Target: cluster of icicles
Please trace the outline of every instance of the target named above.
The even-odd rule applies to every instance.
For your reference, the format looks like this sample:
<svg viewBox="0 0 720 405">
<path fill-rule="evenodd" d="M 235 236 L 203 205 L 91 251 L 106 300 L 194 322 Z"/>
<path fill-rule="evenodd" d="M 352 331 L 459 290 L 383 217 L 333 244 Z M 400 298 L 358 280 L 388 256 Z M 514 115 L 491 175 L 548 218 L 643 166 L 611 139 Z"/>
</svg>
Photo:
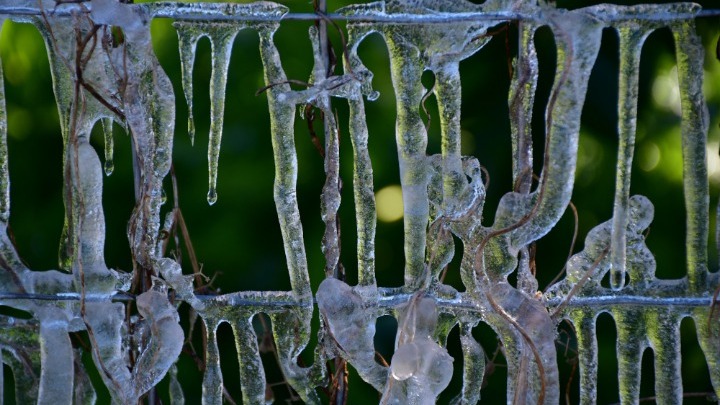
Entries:
<svg viewBox="0 0 720 405">
<path fill-rule="evenodd" d="M 480 321 L 490 325 L 499 335 L 508 363 L 507 402 L 558 404 L 560 389 L 555 347 L 556 325 L 565 318 L 579 331 L 581 402 L 595 403 L 597 368 L 596 319 L 601 312 L 611 312 L 617 324 L 621 401 L 637 402 L 641 353 L 649 346 L 656 352 L 656 399 L 668 403 L 681 403 L 679 323 L 686 315 L 694 318 L 716 392 L 720 392 L 720 325 L 708 323 L 708 308 L 678 305 L 660 308 L 604 304 L 566 305 L 569 297 L 709 297 L 719 278 L 707 271 L 708 193 L 705 147 L 708 119 L 702 92 L 702 47 L 692 25 L 697 6 L 690 4 L 623 7 L 605 5 L 570 11 L 522 0 L 488 0 L 481 6 L 458 0 L 391 0 L 346 7 L 337 13 L 363 18 L 347 24 L 348 55 L 343 58 L 345 74 L 327 77 L 316 27 L 310 29 L 316 64 L 308 89 L 291 91 L 272 37 L 288 8 L 267 1 L 248 4 L 122 4 L 114 0 L 93 0 L 79 5 L 17 0 L 17 9 L 45 9 L 43 14 L 10 17 L 37 25 L 47 44 L 64 143 L 65 221 L 59 271 L 37 272 L 25 267 L 6 232 L 10 211 L 4 97 L 0 91 L 0 280 L 4 294 L 1 304 L 32 313 L 31 321 L 2 316 L 0 355 L 14 373 L 18 403 L 93 403 L 96 395 L 68 333 L 85 330 L 91 338 L 93 360 L 115 403 L 134 403 L 168 374 L 173 403 L 185 402 L 173 367 L 185 341 L 176 303 L 187 301 L 203 320 L 207 337 L 202 404 L 222 404 L 223 384 L 216 331 L 220 323 L 230 323 L 236 339 L 243 403 L 266 403 L 266 381 L 251 318 L 263 311 L 271 318 L 278 359 L 288 383 L 306 403 L 321 403 L 315 387 L 327 385 L 326 360 L 340 356 L 381 394 L 381 404 L 432 404 L 449 383 L 455 361 L 463 361 L 463 388 L 454 402 L 473 405 L 479 400 L 486 355 L 471 333 Z M 153 17 L 177 17 L 184 94 L 192 112 L 192 72 L 198 39 L 208 37 L 212 46 L 211 113 L 208 202 L 214 203 L 227 73 L 234 36 L 243 28 L 258 31 L 265 77 L 275 164 L 274 195 L 292 290 L 285 292 L 236 292 L 207 299 L 195 296 L 193 281 L 174 260 L 160 255 L 162 181 L 170 169 L 176 103 L 171 84 L 153 53 L 148 25 Z M 653 206 L 645 197 L 629 195 L 637 106 L 639 59 L 644 39 L 655 29 L 668 25 L 674 33 L 682 98 L 682 126 L 687 222 L 688 277 L 664 282 L 654 278 L 655 259 L 644 244 L 643 232 L 652 221 Z M 547 234 L 568 206 L 573 187 L 581 113 L 590 73 L 599 49 L 603 27 L 615 27 L 620 39 L 619 145 L 614 216 L 588 234 L 583 251 L 569 259 L 566 277 L 541 297 L 529 266 L 527 246 Z M 509 99 L 512 126 L 514 190 L 502 197 L 491 226 L 481 224 L 485 190 L 478 159 L 460 155 L 460 62 L 489 42 L 491 28 L 505 21 L 482 19 L 425 23 L 424 16 L 454 16 L 462 13 L 534 15 L 519 22 L 520 43 Z M 396 135 L 404 204 L 405 285 L 399 289 L 377 287 L 374 271 L 375 204 L 364 102 L 379 97 L 356 51 L 362 39 L 376 31 L 387 42 L 397 105 Z M 299 367 L 298 357 L 309 341 L 314 307 L 296 194 L 297 160 L 294 144 L 294 120 L 298 105 L 311 104 L 325 112 L 326 183 L 322 195 L 322 217 L 327 226 L 323 242 L 327 276 L 314 295 L 322 325 L 314 364 Z M 101 161 L 87 139 L 98 119 L 111 129 L 113 120 L 126 128 L 135 152 L 137 202 L 127 230 L 135 269 L 131 274 L 108 269 L 103 259 L 105 228 L 102 207 Z M 340 202 L 338 125 L 330 108 L 330 97 L 348 99 L 353 155 L 359 285 L 352 287 L 332 276 L 340 262 L 336 216 Z M 546 114 L 545 160 L 537 189 L 532 190 L 532 141 L 530 126 L 538 68 L 532 36 L 540 26 L 549 26 L 554 33 L 558 56 L 556 76 Z M 425 70 L 433 71 L 442 131 L 442 154 L 427 156 L 427 132 L 418 108 L 425 92 L 420 79 Z M 374 339 L 376 318 L 389 314 L 399 319 L 396 349 L 388 367 L 375 361 Z M 467 291 L 461 293 L 439 281 L 439 275 L 455 254 L 453 235 L 463 241 L 461 276 Z M 148 283 L 136 300 L 137 314 L 127 320 L 124 305 L 112 299 L 140 278 Z M 445 348 L 448 330 L 459 324 L 463 358 L 453 360 Z M 79 297 L 75 300 L 36 301 L 11 298 L 13 293 Z M 106 131 L 105 173 L 112 173 L 112 130 Z M 113 42 L 111 28 L 123 30 L 123 43 Z M 611 290 L 599 285 L 606 272 L 611 274 Z M 506 279 L 517 271 L 517 287 Z M 393 25 L 393 15 L 410 21 Z M 191 112 L 188 131 L 195 135 Z M 169 215 L 162 229 L 173 226 Z"/>
</svg>

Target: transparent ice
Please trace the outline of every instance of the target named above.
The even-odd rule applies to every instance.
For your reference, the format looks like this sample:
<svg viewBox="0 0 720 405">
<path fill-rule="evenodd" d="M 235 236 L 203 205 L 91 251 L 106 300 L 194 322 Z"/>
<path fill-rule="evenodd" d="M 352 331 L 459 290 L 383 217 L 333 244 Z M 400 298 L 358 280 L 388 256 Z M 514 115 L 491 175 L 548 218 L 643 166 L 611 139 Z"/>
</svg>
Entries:
<svg viewBox="0 0 720 405">
<path fill-rule="evenodd" d="M 508 365 L 507 402 L 559 404 L 561 391 L 555 342 L 558 323 L 567 319 L 577 330 L 581 403 L 596 403 L 598 366 L 596 319 L 601 312 L 610 312 L 616 324 L 620 398 L 623 403 L 638 402 L 642 353 L 647 348 L 654 350 L 657 402 L 682 403 L 679 324 L 684 317 L 692 317 L 716 394 L 720 394 L 720 324 L 709 318 L 710 297 L 718 285 L 718 274 L 708 272 L 709 192 L 706 161 L 708 114 L 702 93 L 703 49 L 693 23 L 699 7 L 690 3 L 630 6 L 603 5 L 567 11 L 539 1 L 489 0 L 479 6 L 463 0 L 386 0 L 344 7 L 333 16 L 347 19 L 347 55 L 342 55 L 343 74 L 335 74 L 327 68 L 320 26 L 308 29 L 315 62 L 307 89 L 291 89 L 273 36 L 290 9 L 279 4 L 161 3 L 126 4 L 113 0 L 58 4 L 52 0 L 16 0 L 0 5 L 0 23 L 6 18 L 34 24 L 46 42 L 64 145 L 65 220 L 58 269 L 42 272 L 26 268 L 7 233 L 10 213 L 6 107 L 0 72 L 0 304 L 30 313 L 31 320 L 0 316 L 0 359 L 13 371 L 17 403 L 95 403 L 97 395 L 69 333 L 87 331 L 93 363 L 115 403 L 134 404 L 168 375 L 172 403 L 185 403 L 175 366 L 187 334 L 179 324 L 178 301 L 186 302 L 206 326 L 202 404 L 223 404 L 223 381 L 216 330 L 222 322 L 231 325 L 237 350 L 243 403 L 267 403 L 267 384 L 252 319 L 262 313 L 270 317 L 280 367 L 288 383 L 305 403 L 321 403 L 316 387 L 328 385 L 326 360 L 341 357 L 390 404 L 433 404 L 449 384 L 455 363 L 462 361 L 462 390 L 453 402 L 472 405 L 479 400 L 487 354 L 471 332 L 482 321 L 499 335 Z M 162 233 L 173 226 L 174 217 L 167 216 L 161 231 L 160 208 L 166 198 L 161 184 L 171 167 L 176 100 L 170 80 L 159 65 L 149 37 L 152 18 L 172 18 L 178 34 L 183 93 L 188 105 L 188 134 L 195 140 L 193 72 L 197 42 L 207 36 L 212 48 L 208 161 L 209 182 L 208 203 L 215 204 L 229 62 L 235 35 L 246 28 L 258 33 L 268 105 L 275 172 L 273 192 L 292 291 L 238 292 L 209 297 L 196 295 L 195 276 L 171 257 L 162 257 Z M 638 73 L 643 42 L 654 30 L 668 26 L 674 35 L 682 106 L 683 177 L 686 209 L 687 277 L 675 281 L 655 278 L 655 260 L 643 236 L 653 219 L 653 205 L 645 196 L 629 196 L 637 117 Z M 528 246 L 550 232 L 567 208 L 573 191 L 581 116 L 589 80 L 600 46 L 602 31 L 609 26 L 617 32 L 620 42 L 618 148 L 613 216 L 589 231 L 582 251 L 569 258 L 566 277 L 541 294 L 530 268 Z M 514 190 L 503 195 L 491 225 L 482 221 L 486 189 L 479 159 L 461 155 L 461 61 L 479 51 L 492 38 L 492 29 L 509 20 L 518 21 L 519 45 L 508 101 L 511 118 Z M 372 88 L 373 74 L 358 56 L 357 49 L 370 33 L 380 33 L 388 48 L 397 115 L 395 131 L 404 206 L 404 286 L 397 288 L 378 287 L 375 277 L 376 211 L 365 102 L 382 96 Z M 326 275 L 313 297 L 297 198 L 298 167 L 294 122 L 297 109 L 307 105 L 324 112 L 325 183 L 320 200 Z M 133 165 L 135 205 L 127 230 L 134 270 L 129 274 L 106 267 L 102 175 L 113 173 L 113 124 L 126 129 L 133 147 Z M 338 277 L 341 264 L 337 215 L 340 204 L 340 124 L 333 113 L 332 98 L 346 99 L 353 160 L 353 191 L 357 228 L 358 285 L 350 286 Z M 534 44 L 535 30 L 549 25 L 557 48 L 557 68 L 545 116 L 546 140 L 538 186 L 533 190 L 533 147 L 531 125 L 539 67 Z M 374 342 L 376 319 L 389 314 L 399 320 L 394 355 L 387 366 L 376 361 Z M 427 91 L 436 97 L 441 123 L 441 154 L 427 155 L 428 135 L 419 108 Z M 465 293 L 442 283 L 440 274 L 455 256 L 455 236 L 463 242 L 461 276 Z M 315 302 L 321 326 L 313 364 L 301 367 L 297 359 L 309 343 Z M 141 280 L 141 293 L 133 297 L 138 313 L 128 318 L 124 304 L 114 299 L 130 290 L 132 280 Z M 104 128 L 104 167 L 89 141 L 90 131 L 99 120 Z M 453 359 L 445 348 L 448 332 L 458 324 L 463 359 Z M 425 90 L 420 79 L 425 70 L 435 73 L 436 86 Z M 113 28 L 123 31 L 124 44 L 113 44 Z M 609 272 L 610 289 L 599 282 Z M 517 284 L 507 281 L 517 271 Z"/>
</svg>

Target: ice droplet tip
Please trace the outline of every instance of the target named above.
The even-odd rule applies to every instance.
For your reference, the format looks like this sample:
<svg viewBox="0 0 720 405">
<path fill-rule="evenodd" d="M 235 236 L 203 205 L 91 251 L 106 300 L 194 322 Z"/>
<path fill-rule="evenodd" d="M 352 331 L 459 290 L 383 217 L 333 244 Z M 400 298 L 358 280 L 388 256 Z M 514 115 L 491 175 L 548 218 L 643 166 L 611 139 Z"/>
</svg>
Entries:
<svg viewBox="0 0 720 405">
<path fill-rule="evenodd" d="M 105 162 L 104 167 L 104 171 L 106 176 L 110 176 L 114 171 L 114 162 L 111 160 L 109 160 Z"/>
<path fill-rule="evenodd" d="M 211 188 L 208 193 L 207 196 L 207 200 L 209 205 L 213 205 L 216 203 L 217 199 L 217 193 L 215 189 L 213 188 Z"/>
</svg>

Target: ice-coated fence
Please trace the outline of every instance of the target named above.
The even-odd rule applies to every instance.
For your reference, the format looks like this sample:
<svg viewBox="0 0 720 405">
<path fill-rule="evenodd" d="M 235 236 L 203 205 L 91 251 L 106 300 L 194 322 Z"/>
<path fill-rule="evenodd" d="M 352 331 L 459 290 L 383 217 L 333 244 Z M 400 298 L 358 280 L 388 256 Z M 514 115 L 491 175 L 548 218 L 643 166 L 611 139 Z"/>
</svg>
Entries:
<svg viewBox="0 0 720 405">
<path fill-rule="evenodd" d="M 508 366 L 507 402 L 559 404 L 562 393 L 555 342 L 559 322 L 569 320 L 578 334 L 580 402 L 595 403 L 597 395 L 598 353 L 595 322 L 601 313 L 609 313 L 616 323 L 620 402 L 638 403 L 642 353 L 650 347 L 655 355 L 655 397 L 660 404 L 683 402 L 679 326 L 683 318 L 692 317 L 716 395 L 720 394 L 720 323 L 711 311 L 719 275 L 708 271 L 709 193 L 706 148 L 709 117 L 702 90 L 704 52 L 694 27 L 696 17 L 709 13 L 690 3 L 628 6 L 602 5 L 567 11 L 541 1 L 489 0 L 480 6 L 459 0 L 388 0 L 345 7 L 332 13 L 294 14 L 280 4 L 157 3 L 127 4 L 115 0 L 67 1 L 14 0 L 0 4 L 0 18 L 33 23 L 46 41 L 64 144 L 65 220 L 58 271 L 35 272 L 22 262 L 7 231 L 10 202 L 4 95 L 0 91 L 0 304 L 32 313 L 32 320 L 1 316 L 0 355 L 14 375 L 17 403 L 94 403 L 97 394 L 68 333 L 86 330 L 94 364 L 115 403 L 136 403 L 168 374 L 171 401 L 184 403 L 174 364 L 186 342 L 177 310 L 180 301 L 189 304 L 205 324 L 203 404 L 222 404 L 224 392 L 216 331 L 221 322 L 229 323 L 235 336 L 243 403 L 266 403 L 267 383 L 252 318 L 262 311 L 270 316 L 279 364 L 288 383 L 305 403 L 322 403 L 316 388 L 331 385 L 341 394 L 331 400 L 342 404 L 342 379 L 327 373 L 328 360 L 346 361 L 379 393 L 382 404 L 432 404 L 447 386 L 453 374 L 453 359 L 444 348 L 449 330 L 460 325 L 463 383 L 457 403 L 478 403 L 487 355 L 470 332 L 480 321 L 490 326 L 501 340 Z M 153 18 L 171 18 L 178 33 L 184 95 L 190 108 L 188 130 L 193 137 L 193 66 L 198 40 L 208 37 L 212 48 L 208 203 L 214 204 L 230 54 L 235 36 L 245 28 L 258 33 L 270 117 L 275 167 L 274 196 L 292 291 L 227 293 L 214 296 L 196 294 L 195 276 L 164 254 L 164 246 L 178 216 L 159 217 L 163 200 L 162 181 L 170 171 L 175 121 L 175 94 L 152 49 L 149 24 Z M 654 256 L 645 244 L 644 233 L 653 220 L 653 204 L 645 197 L 629 193 L 635 141 L 640 52 L 650 32 L 668 26 L 674 35 L 681 99 L 683 174 L 686 215 L 687 276 L 677 280 L 657 280 Z M 549 233 L 569 205 L 576 169 L 580 119 L 590 75 L 600 47 L 602 29 L 615 28 L 620 40 L 618 151 L 613 217 L 588 233 L 583 250 L 568 260 L 566 277 L 541 294 L 531 269 L 529 246 Z M 486 191 L 480 161 L 460 154 L 460 63 L 488 43 L 493 27 L 508 21 L 518 22 L 519 46 L 508 101 L 511 123 L 514 191 L 503 195 L 490 225 L 482 221 Z M 378 287 L 375 275 L 376 209 L 365 102 L 378 97 L 372 86 L 373 75 L 357 54 L 358 45 L 371 33 L 379 33 L 388 46 L 397 113 L 395 131 L 404 206 L 404 287 Z M 136 204 L 126 231 L 134 264 L 131 272 L 114 271 L 104 264 L 105 223 L 102 204 L 103 167 L 88 137 L 98 119 L 110 129 L 113 121 L 125 127 L 132 141 Z M 298 106 L 311 105 L 323 112 L 325 177 L 321 200 L 326 278 L 313 296 L 296 194 L 297 166 L 294 122 Z M 330 98 L 347 99 L 354 173 L 352 183 L 356 216 L 358 284 L 352 287 L 338 279 L 340 182 L 339 126 Z M 283 20 L 320 20 L 310 31 L 315 63 L 309 86 L 292 91 L 272 36 Z M 545 145 L 533 145 L 530 128 L 539 67 L 532 37 L 543 25 L 551 28 L 557 48 L 557 66 L 545 116 Z M 441 121 L 442 153 L 427 155 L 427 131 L 419 110 L 426 93 L 420 78 L 426 69 L 435 73 L 434 93 Z M 387 365 L 377 360 L 374 345 L 376 319 L 388 313 L 399 319 L 395 353 Z M 325 26 L 333 20 L 347 21 L 341 75 L 329 74 Z M 441 274 L 456 252 L 454 237 L 463 241 L 461 272 L 464 293 L 442 282 Z M 309 343 L 313 316 L 320 318 L 319 341 L 312 366 L 300 366 L 297 358 Z M 536 184 L 533 180 L 533 148 L 543 148 L 542 169 Z M 104 171 L 113 171 L 112 134 L 106 137 Z M 125 301 L 134 301 L 137 312 L 126 312 Z M 599 282 L 609 272 L 610 288 Z M 517 283 L 507 281 L 514 271 Z"/>
</svg>

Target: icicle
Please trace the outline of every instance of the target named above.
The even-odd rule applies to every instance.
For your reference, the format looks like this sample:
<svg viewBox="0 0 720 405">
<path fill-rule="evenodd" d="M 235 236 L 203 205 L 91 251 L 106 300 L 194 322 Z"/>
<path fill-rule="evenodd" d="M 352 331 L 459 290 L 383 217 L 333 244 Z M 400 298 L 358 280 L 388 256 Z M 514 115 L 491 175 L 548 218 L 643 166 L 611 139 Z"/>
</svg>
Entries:
<svg viewBox="0 0 720 405">
<path fill-rule="evenodd" d="M 90 274 L 107 275 L 108 270 L 104 261 L 105 223 L 102 202 L 102 172 L 100 161 L 95 150 L 84 137 L 77 145 L 77 150 L 71 148 L 68 155 L 73 179 L 78 179 L 79 199 L 82 209 L 83 216 L 78 234 L 83 271 L 86 277 Z M 114 283 L 104 286 L 105 292 L 111 292 L 115 287 Z M 98 284 L 90 287 L 97 292 L 96 288 L 101 288 Z"/>
<path fill-rule="evenodd" d="M 637 108 L 640 55 L 643 43 L 651 31 L 646 27 L 640 27 L 634 22 L 627 22 L 616 27 L 620 40 L 620 47 L 618 125 L 619 140 L 616 179 L 616 185 L 610 255 L 611 261 L 610 285 L 613 290 L 621 290 L 625 284 L 627 249 L 626 231 L 628 223 L 628 215 L 631 173 L 635 141 L 635 135 L 637 120 Z"/>
<path fill-rule="evenodd" d="M 481 345 L 475 339 L 472 335 L 472 325 L 467 323 L 461 324 L 461 333 L 460 337 L 463 355 L 463 386 L 461 396 L 459 403 L 465 405 L 470 405 L 477 404 L 480 399 L 480 392 L 484 378 L 486 362 L 485 357 L 485 353 Z"/>
<path fill-rule="evenodd" d="M 457 63 L 474 53 L 490 40 L 486 34 L 488 25 L 477 23 L 464 23 L 448 25 L 427 26 L 420 29 L 385 29 L 384 33 L 389 47 L 391 72 L 397 107 L 396 134 L 404 208 L 405 287 L 414 291 L 429 282 L 429 275 L 425 267 L 426 234 L 429 217 L 429 198 L 427 189 L 430 178 L 430 169 L 426 155 L 427 133 L 418 108 L 425 92 L 421 82 L 421 75 L 426 68 L 436 72 L 438 84 L 436 91 L 441 112 L 443 136 L 443 159 L 444 191 L 448 191 L 450 215 L 457 214 L 456 202 L 468 184 L 463 174 L 460 157 L 459 124 L 460 83 Z M 423 11 L 449 11 L 457 7 L 470 8 L 472 4 L 452 4 L 453 2 L 430 2 Z M 388 9 L 394 12 L 414 12 L 413 5 L 393 2 Z"/>
<path fill-rule="evenodd" d="M 463 171 L 461 157 L 461 146 L 460 135 L 461 131 L 460 118 L 462 92 L 459 69 L 459 61 L 450 61 L 435 69 L 435 92 L 437 99 L 441 127 L 442 145 L 442 157 L 443 197 L 443 210 L 445 215 L 454 216 L 465 211 L 470 207 L 461 207 L 459 199 L 466 187 L 468 182 Z"/>
<path fill-rule="evenodd" d="M 710 317 L 711 308 L 707 307 L 693 309 L 692 315 L 699 344 L 704 354 L 708 367 L 711 382 L 717 396 L 720 396 L 720 354 L 720 339 L 717 338 L 720 336 L 720 322 L 715 318 Z M 717 305 L 713 310 L 717 312 Z"/>
<path fill-rule="evenodd" d="M 511 127 L 513 180 L 513 191 L 524 194 L 530 194 L 533 180 L 533 158 L 532 117 L 539 70 L 537 54 L 534 44 L 534 35 L 537 27 L 533 22 L 519 21 L 519 49 L 511 84 L 508 104 L 511 115 L 510 123 Z M 517 270 L 517 289 L 533 295 L 538 289 L 538 283 L 530 267 L 530 255 L 528 247 L 524 246 L 520 249 Z"/>
<path fill-rule="evenodd" d="M 8 166 L 7 131 L 7 118 L 4 83 L 2 65 L 0 60 L 0 223 L 7 225 L 10 213 L 10 182 Z M 1 32 L 4 19 L 0 16 L 0 30 Z"/>
<path fill-rule="evenodd" d="M 231 52 L 233 41 L 242 26 L 215 24 L 209 32 L 212 49 L 212 68 L 210 88 L 210 129 L 208 149 L 209 175 L 209 189 L 206 201 L 211 205 L 217 201 L 217 192 L 216 188 L 218 169 L 218 164 L 223 126 L 225 94 Z"/>
<path fill-rule="evenodd" d="M 425 265 L 426 232 L 429 218 L 429 207 L 427 186 L 428 174 L 426 163 L 427 136 L 424 124 L 418 111 L 424 91 L 421 80 L 423 70 L 418 49 L 407 42 L 402 33 L 388 36 L 390 55 L 391 74 L 396 96 L 397 117 L 396 122 L 396 138 L 400 170 L 400 176 L 403 194 L 404 221 L 405 284 L 408 289 L 413 290 L 420 288 L 428 278 Z"/>
<path fill-rule="evenodd" d="M 109 176 L 113 173 L 114 169 L 114 156 L 113 148 L 114 150 L 113 129 L 113 118 L 102 118 L 102 124 L 104 136 L 104 144 L 105 158 L 104 171 L 107 176 Z"/>
<path fill-rule="evenodd" d="M 207 345 L 205 347 L 205 365 L 206 367 L 203 378 L 202 391 L 202 405 L 223 405 L 223 381 L 220 363 L 219 349 L 217 341 L 217 330 L 219 323 L 218 319 L 208 318 L 204 318 Z"/>
<path fill-rule="evenodd" d="M 681 122 L 684 194 L 686 210 L 686 247 L 689 289 L 694 292 L 706 290 L 707 285 L 707 248 L 709 216 L 709 193 L 706 149 L 709 117 L 703 93 L 703 70 L 704 52 L 701 40 L 695 31 L 694 20 L 688 19 L 671 26 L 674 35 L 680 92 L 681 98 L 682 118 Z M 694 5 L 693 12 L 700 8 Z"/>
<path fill-rule="evenodd" d="M 183 21 L 178 21 L 173 24 L 177 31 L 179 42 L 179 48 L 181 67 L 182 86 L 187 104 L 188 108 L 188 135 L 190 136 L 191 144 L 194 145 L 195 131 L 195 127 L 193 109 L 193 70 L 196 53 L 197 44 L 202 35 L 197 28 L 197 24 Z"/>
<path fill-rule="evenodd" d="M 523 193 L 529 193 L 532 185 L 533 155 L 532 133 L 531 129 L 532 115 L 539 70 L 536 50 L 534 44 L 534 34 L 537 27 L 530 22 L 519 21 L 520 37 L 520 47 L 514 71 L 509 98 L 509 106 L 512 116 L 510 122 L 511 128 L 513 155 L 513 184 L 517 186 L 515 191 Z"/>
<path fill-rule="evenodd" d="M 641 369 L 642 356 L 644 351 L 647 346 L 646 339 L 645 323 L 642 311 L 635 309 L 617 309 L 611 313 L 615 319 L 617 330 L 617 342 L 616 346 L 618 361 L 618 376 L 620 400 L 621 403 L 637 403 L 640 395 Z"/>
<path fill-rule="evenodd" d="M 683 402 L 683 394 L 681 366 L 681 348 L 680 329 L 681 315 L 670 309 L 665 308 L 647 313 L 647 336 L 654 353 L 655 379 L 655 395 L 658 403 L 674 403 L 678 404 Z"/>
<path fill-rule="evenodd" d="M 279 101 L 279 95 L 290 91 L 289 84 L 278 84 L 287 82 L 287 78 L 282 67 L 278 51 L 273 41 L 273 37 L 277 25 L 259 27 L 261 58 L 263 62 L 266 85 L 277 84 L 266 91 L 271 121 L 272 141 L 275 165 L 274 198 L 282 232 L 284 248 L 293 292 L 299 299 L 310 300 L 312 296 L 309 279 L 302 227 L 296 195 L 297 170 L 297 157 L 295 149 L 294 136 L 295 104 Z"/>
<path fill-rule="evenodd" d="M 266 91 L 271 121 L 272 142 L 275 165 L 274 198 L 282 233 L 285 253 L 293 296 L 304 306 L 302 310 L 284 313 L 270 314 L 277 346 L 279 363 L 288 381 L 305 402 L 319 402 L 312 377 L 322 373 L 324 365 L 316 363 L 311 370 L 301 368 L 297 363 L 297 359 L 309 341 L 313 308 L 311 303 L 312 299 L 303 234 L 296 194 L 297 170 L 297 157 L 294 141 L 294 122 L 295 104 L 282 99 L 281 95 L 289 92 L 291 88 L 287 84 L 287 78 L 282 67 L 278 51 L 273 41 L 273 36 L 279 24 L 259 24 L 260 53 L 263 64 L 266 85 L 274 85 Z"/>
<path fill-rule="evenodd" d="M 68 325 L 64 319 L 53 319 L 61 315 L 49 308 L 44 319 L 41 319 L 40 331 L 41 343 L 41 372 L 39 384 L 39 391 L 38 404 L 48 405 L 55 404 L 67 404 L 72 403 L 74 373 L 72 345 L 68 333 Z"/>
<path fill-rule="evenodd" d="M 244 318 L 231 325 L 235 336 L 235 345 L 238 356 L 238 363 L 240 367 L 240 379 L 243 403 L 250 404 L 257 404 L 266 403 L 266 379 L 264 370 L 260 356 L 258 345 L 258 338 L 252 324 L 252 318 Z"/>
<path fill-rule="evenodd" d="M 573 326 L 576 331 L 577 345 L 583 349 L 578 351 L 579 360 L 578 375 L 579 373 L 580 394 L 579 403 L 588 404 L 595 404 L 597 399 L 598 373 L 598 348 L 596 330 L 596 323 L 597 313 L 592 309 L 582 309 L 573 311 L 569 314 L 568 318 L 572 320 Z"/>
<path fill-rule="evenodd" d="M 34 21 L 45 41 L 53 80 L 53 88 L 55 93 L 63 141 L 64 193 L 65 215 L 59 250 L 59 266 L 62 270 L 71 272 L 76 263 L 80 222 L 79 213 L 82 202 L 77 193 L 78 185 L 78 179 L 71 174 L 74 160 L 70 157 L 79 138 L 87 138 L 88 117 L 92 115 L 92 96 L 88 95 L 87 103 L 80 104 L 80 95 L 74 84 L 75 78 L 66 62 L 70 64 L 75 63 L 74 41 L 57 41 L 56 38 L 74 38 L 76 25 L 78 30 L 82 28 L 81 24 L 74 21 L 69 24 L 51 16 L 44 19 L 38 18 Z M 91 58 L 87 66 L 91 67 L 96 65 L 96 58 Z M 90 109 L 85 114 L 78 114 L 83 107 Z"/>
<path fill-rule="evenodd" d="M 182 387 L 178 380 L 177 375 L 178 372 L 176 363 L 170 370 L 169 373 L 170 382 L 169 383 L 169 396 L 171 405 L 185 405 L 185 398 Z"/>
<path fill-rule="evenodd" d="M 75 385 L 74 390 L 74 397 L 73 404 L 93 405 L 96 403 L 97 395 L 89 376 L 82 362 L 82 357 L 83 349 L 75 349 L 74 368 L 75 379 L 74 380 Z"/>
<path fill-rule="evenodd" d="M 345 71 L 351 70 L 355 72 L 368 71 L 367 81 L 363 83 L 356 83 L 348 100 L 349 108 L 349 132 L 353 148 L 354 169 L 353 174 L 353 184 L 357 229 L 358 285 L 376 288 L 375 267 L 375 237 L 377 216 L 373 183 L 372 163 L 370 159 L 368 147 L 368 132 L 366 120 L 365 107 L 361 92 L 364 86 L 369 87 L 372 75 L 362 64 L 357 54 L 357 47 L 365 35 L 349 24 L 348 29 L 348 40 L 351 51 L 349 61 L 345 59 Z"/>
</svg>

